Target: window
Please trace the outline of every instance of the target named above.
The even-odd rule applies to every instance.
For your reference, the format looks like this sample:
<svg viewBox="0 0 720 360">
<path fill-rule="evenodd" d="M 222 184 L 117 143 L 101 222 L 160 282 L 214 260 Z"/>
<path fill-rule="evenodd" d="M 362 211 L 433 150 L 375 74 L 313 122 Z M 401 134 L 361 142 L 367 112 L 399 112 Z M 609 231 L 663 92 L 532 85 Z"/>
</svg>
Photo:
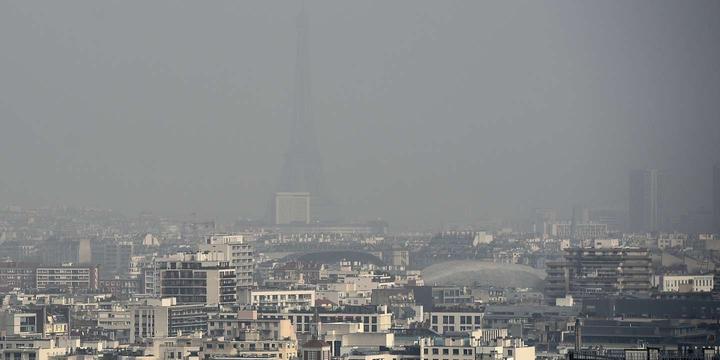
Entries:
<svg viewBox="0 0 720 360">
<path fill-rule="evenodd" d="M 432 354 L 435 355 L 439 354 L 439 350 L 437 348 L 433 348 L 432 350 Z"/>
<path fill-rule="evenodd" d="M 433 324 L 437 324 L 437 320 L 438 320 L 437 316 L 433 315 L 431 319 L 431 323 Z"/>
<path fill-rule="evenodd" d="M 455 355 L 459 355 L 459 349 L 453 349 L 452 354 Z"/>
<path fill-rule="evenodd" d="M 443 355 L 449 355 L 449 349 L 445 348 L 444 348 L 442 352 Z"/>
</svg>

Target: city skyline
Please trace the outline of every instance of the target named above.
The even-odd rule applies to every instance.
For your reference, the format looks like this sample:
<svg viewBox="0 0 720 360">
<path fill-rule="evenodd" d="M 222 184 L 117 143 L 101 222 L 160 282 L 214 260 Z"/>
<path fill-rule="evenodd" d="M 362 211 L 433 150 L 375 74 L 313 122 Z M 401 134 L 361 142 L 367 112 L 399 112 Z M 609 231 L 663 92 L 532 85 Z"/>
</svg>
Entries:
<svg viewBox="0 0 720 360">
<path fill-rule="evenodd" d="M 652 168 L 679 174 L 682 212 L 712 209 L 710 167 L 719 160 L 718 75 L 713 67 L 720 59 L 713 46 L 719 26 L 712 16 L 717 4 L 704 1 L 692 7 L 667 1 L 633 12 L 618 4 L 572 4 L 551 12 L 542 4 L 400 2 L 393 4 L 308 1 L 313 33 L 310 57 L 315 133 L 327 183 L 351 222 L 383 218 L 401 230 L 417 227 L 435 229 L 452 224 L 471 224 L 484 219 L 531 217 L 533 208 L 548 207 L 568 215 L 574 203 L 593 208 L 627 210 L 627 171 Z M 94 9 L 72 3 L 40 6 L 22 2 L 2 3 L 2 41 L 9 47 L 0 63 L 3 72 L 0 139 L 1 163 L 0 202 L 28 207 L 60 205 L 112 208 L 132 215 L 144 210 L 185 217 L 193 213 L 223 221 L 261 217 L 278 185 L 291 128 L 297 45 L 297 3 L 246 2 L 217 7 L 188 4 L 172 8 L 151 3 L 128 30 L 124 20 L 134 12 L 119 4 L 96 4 Z M 159 30 L 153 20 L 169 10 L 168 19 Z M 199 21 L 210 25 L 191 29 L 184 25 Z M 518 17 L 512 24 L 500 19 L 511 14 Z"/>
<path fill-rule="evenodd" d="M 190 1 L 0 0 L 0 360 L 720 360 L 720 12 L 720 1 L 380 0 L 242 0 Z"/>
</svg>

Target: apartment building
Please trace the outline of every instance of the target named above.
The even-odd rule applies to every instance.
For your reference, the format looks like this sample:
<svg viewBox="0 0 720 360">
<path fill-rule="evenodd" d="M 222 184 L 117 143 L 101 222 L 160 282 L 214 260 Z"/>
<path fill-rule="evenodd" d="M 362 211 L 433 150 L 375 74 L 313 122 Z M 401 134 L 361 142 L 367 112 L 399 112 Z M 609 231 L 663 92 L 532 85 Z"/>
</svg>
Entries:
<svg viewBox="0 0 720 360">
<path fill-rule="evenodd" d="M 480 345 L 479 338 L 466 334 L 459 334 L 455 336 L 440 336 L 424 338 L 420 340 L 420 352 L 421 360 L 475 360 L 476 348 Z"/>
<path fill-rule="evenodd" d="M 322 324 L 329 323 L 342 323 L 342 322 L 362 324 L 362 331 L 367 332 L 386 332 L 392 327 L 392 314 L 386 306 L 366 305 L 368 306 L 346 306 L 326 308 L 321 307 L 315 308 L 315 311 L 311 309 L 301 309 L 284 311 L 280 311 L 276 309 L 258 309 L 258 317 L 262 319 L 278 319 L 283 318 L 288 319 L 294 324 L 297 334 L 307 334 L 313 331 L 317 322 Z"/>
<path fill-rule="evenodd" d="M 562 298 L 570 294 L 575 298 L 582 298 L 613 294 L 647 294 L 651 288 L 652 273 L 650 256 L 647 250 L 643 248 L 633 248 L 618 247 L 614 248 L 567 248 L 562 262 L 547 262 L 547 274 L 545 290 L 547 300 L 554 302 L 556 298 Z"/>
<path fill-rule="evenodd" d="M 210 309 L 203 304 L 178 304 L 175 298 L 164 298 L 162 299 L 146 299 L 142 303 L 131 305 L 131 323 L 130 342 L 134 342 L 141 339 L 160 338 L 175 336 L 182 334 L 191 334 L 196 331 L 207 332 L 208 316 Z"/>
<path fill-rule="evenodd" d="M 227 339 L 205 339 L 199 355 L 200 359 L 214 358 L 219 359 L 252 359 L 275 360 L 291 360 L 295 358 L 298 352 L 296 340 L 284 339 L 263 338 L 257 330 L 245 329 L 240 334 L 240 336 L 231 340 Z"/>
<path fill-rule="evenodd" d="M 98 268 L 94 266 L 81 266 L 69 264 L 58 266 L 38 266 L 35 270 L 36 289 L 40 290 L 55 289 L 82 289 L 95 290 L 99 288 L 99 283 Z"/>
<path fill-rule="evenodd" d="M 0 290 L 8 291 L 16 288 L 21 290 L 34 288 L 36 284 L 35 281 L 35 271 L 37 264 L 27 263 L 21 263 L 10 261 L 0 262 Z"/>
<path fill-rule="evenodd" d="M 712 291 L 714 287 L 714 275 L 710 274 L 711 275 L 662 275 L 653 277 L 653 285 L 658 288 L 659 291 L 664 292 L 693 293 L 708 293 Z"/>
<path fill-rule="evenodd" d="M 440 334 L 452 332 L 468 332 L 482 328 L 482 325 L 484 313 L 482 309 L 477 307 L 436 307 L 425 314 L 426 320 L 429 320 L 430 329 Z"/>
<path fill-rule="evenodd" d="M 427 337 L 420 340 L 420 352 L 421 360 L 476 360 L 480 359 L 487 360 L 511 360 L 535 360 L 535 348 L 524 344 L 523 340 L 519 338 L 503 338 L 483 339 L 481 334 L 478 330 L 470 333 L 456 333 L 443 336 Z"/>
<path fill-rule="evenodd" d="M 103 239 L 101 240 L 95 240 L 91 242 L 91 262 L 99 267 L 100 277 L 104 279 L 111 278 L 115 276 L 125 277 L 129 276 L 131 261 L 134 249 L 132 242 L 124 241 L 119 241 L 115 239 Z"/>
<path fill-rule="evenodd" d="M 8 336 L 26 336 L 39 333 L 41 329 L 42 325 L 38 324 L 38 316 L 35 312 L 19 311 L 14 311 L 10 309 L 0 312 L 0 332 Z"/>
<path fill-rule="evenodd" d="M 235 270 L 223 256 L 216 252 L 197 252 L 172 255 L 168 257 L 156 260 L 160 282 L 160 297 L 175 297 L 178 304 L 190 304 L 194 303 L 213 304 L 233 304 L 236 299 L 236 281 Z"/>
<path fill-rule="evenodd" d="M 75 349 L 80 346 L 80 339 L 56 338 L 28 337 L 21 337 L 9 336 L 7 337 L 0 337 L 0 359 L 15 360 L 47 360 L 61 358 L 68 355 Z"/>
<path fill-rule="evenodd" d="M 235 270 L 236 280 L 236 285 L 238 289 L 248 288 L 253 286 L 253 278 L 255 265 L 254 262 L 254 246 L 246 240 L 243 235 L 235 235 L 215 234 L 207 237 L 205 243 L 199 246 L 200 251 L 220 252 Z"/>
<path fill-rule="evenodd" d="M 250 304 L 257 306 L 283 308 L 301 308 L 314 306 L 316 297 L 314 290 L 252 290 L 250 293 Z"/>
<path fill-rule="evenodd" d="M 209 314 L 208 327 L 208 336 L 215 337 L 238 338 L 247 330 L 253 330 L 259 332 L 263 338 L 284 339 L 297 339 L 295 329 L 292 323 L 289 319 L 259 319 L 256 310 L 241 310 L 236 312 L 218 312 Z"/>
</svg>

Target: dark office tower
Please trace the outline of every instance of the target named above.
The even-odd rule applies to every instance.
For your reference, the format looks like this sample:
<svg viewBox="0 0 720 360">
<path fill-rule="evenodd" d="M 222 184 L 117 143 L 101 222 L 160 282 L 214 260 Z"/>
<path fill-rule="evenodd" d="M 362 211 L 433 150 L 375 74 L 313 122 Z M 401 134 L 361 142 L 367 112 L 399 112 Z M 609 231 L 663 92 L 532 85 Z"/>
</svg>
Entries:
<svg viewBox="0 0 720 360">
<path fill-rule="evenodd" d="M 634 170 L 630 172 L 629 193 L 629 205 L 628 222 L 629 230 L 633 232 L 652 232 L 658 230 L 660 215 L 660 193 L 659 174 L 658 170 Z"/>
<path fill-rule="evenodd" d="M 308 48 L 308 25 L 304 5 L 298 17 L 298 32 L 295 77 L 294 106 L 290 137 L 285 156 L 278 192 L 297 193 L 309 193 L 313 204 L 311 214 L 314 219 L 322 219 L 326 216 L 324 208 L 328 206 L 329 201 L 324 184 L 323 167 L 315 133 L 311 103 L 310 68 Z"/>
<path fill-rule="evenodd" d="M 720 233 L 720 163 L 714 165 L 713 170 L 713 216 L 715 228 L 715 232 Z"/>
</svg>

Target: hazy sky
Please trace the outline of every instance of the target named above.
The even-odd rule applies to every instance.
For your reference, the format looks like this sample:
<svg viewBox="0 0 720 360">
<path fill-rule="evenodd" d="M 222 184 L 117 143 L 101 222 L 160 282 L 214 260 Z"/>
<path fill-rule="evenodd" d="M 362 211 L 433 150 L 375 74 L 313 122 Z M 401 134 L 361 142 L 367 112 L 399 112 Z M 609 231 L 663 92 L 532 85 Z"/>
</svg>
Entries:
<svg viewBox="0 0 720 360">
<path fill-rule="evenodd" d="M 593 207 L 625 208 L 629 168 L 669 169 L 680 177 L 686 207 L 709 206 L 711 165 L 720 159 L 720 6 L 719 1 L 437 1 L 308 1 L 314 119 L 328 186 L 350 220 L 384 218 L 400 228 L 476 221 L 479 217 L 524 214 L 534 207 L 556 207 L 564 211 L 577 202 Z M 278 180 L 291 125 L 298 1 L 18 1 L 0 1 L 0 203 L 28 206 L 59 204 L 115 208 L 132 214 L 142 210 L 181 215 L 193 212 L 221 219 L 261 216 Z"/>
</svg>

